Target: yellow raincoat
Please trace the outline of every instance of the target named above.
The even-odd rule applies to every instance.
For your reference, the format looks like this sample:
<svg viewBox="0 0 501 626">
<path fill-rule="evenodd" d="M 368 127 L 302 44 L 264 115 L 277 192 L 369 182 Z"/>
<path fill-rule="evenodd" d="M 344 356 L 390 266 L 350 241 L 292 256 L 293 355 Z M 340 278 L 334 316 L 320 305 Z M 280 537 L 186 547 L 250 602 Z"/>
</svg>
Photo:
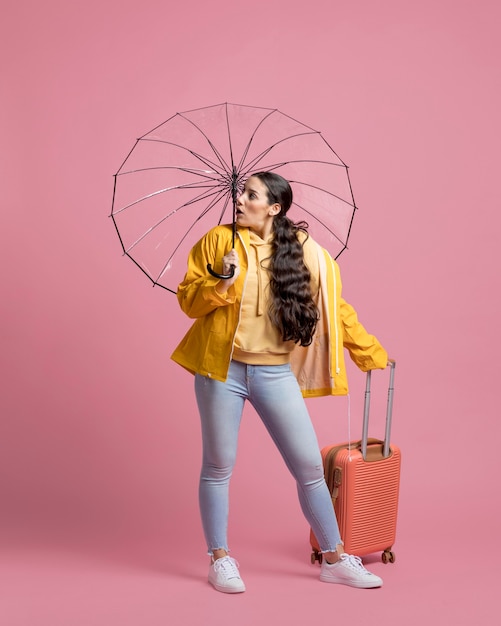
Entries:
<svg viewBox="0 0 501 626">
<path fill-rule="evenodd" d="M 222 256 L 231 249 L 232 227 L 222 225 L 214 228 L 195 245 L 189 256 L 187 273 L 177 292 L 178 300 L 183 311 L 195 321 L 172 355 L 172 359 L 192 373 L 196 373 L 225 382 L 233 350 L 233 342 L 238 325 L 247 269 L 247 250 L 249 246 L 249 231 L 245 228 L 238 228 L 235 247 L 240 259 L 240 275 L 225 295 L 218 294 L 215 287 L 219 280 L 208 273 L 206 264 L 211 263 L 216 272 L 222 272 Z M 341 296 L 341 280 L 338 266 L 329 253 L 309 239 L 317 249 L 319 270 L 317 304 L 320 314 L 319 322 L 311 345 L 306 347 L 296 346 L 291 355 L 291 366 L 299 383 L 303 396 L 347 395 L 348 389 L 343 347 L 347 348 L 352 359 L 362 371 L 387 367 L 388 355 L 376 338 L 368 333 L 358 320 L 356 312 Z"/>
</svg>

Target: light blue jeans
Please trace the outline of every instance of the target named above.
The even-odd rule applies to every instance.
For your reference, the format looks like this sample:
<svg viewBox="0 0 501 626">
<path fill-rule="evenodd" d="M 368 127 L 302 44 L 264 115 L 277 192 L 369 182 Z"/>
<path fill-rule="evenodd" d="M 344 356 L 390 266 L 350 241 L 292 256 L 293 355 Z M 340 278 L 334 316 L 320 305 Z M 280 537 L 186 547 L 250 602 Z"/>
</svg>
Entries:
<svg viewBox="0 0 501 626">
<path fill-rule="evenodd" d="M 227 533 L 229 506 L 229 483 L 236 458 L 238 435 L 244 404 L 247 399 L 256 410 L 276 445 L 296 482 L 301 508 L 318 541 L 322 552 L 335 551 L 337 545 L 342 543 L 328 488 L 325 482 L 321 456 L 316 435 L 298 384 L 289 364 L 274 366 L 254 366 L 232 361 L 226 383 L 196 374 L 195 379 L 195 391 L 201 419 L 203 450 L 203 459 L 199 490 L 200 511 L 209 553 L 217 549 L 228 550 Z"/>
</svg>

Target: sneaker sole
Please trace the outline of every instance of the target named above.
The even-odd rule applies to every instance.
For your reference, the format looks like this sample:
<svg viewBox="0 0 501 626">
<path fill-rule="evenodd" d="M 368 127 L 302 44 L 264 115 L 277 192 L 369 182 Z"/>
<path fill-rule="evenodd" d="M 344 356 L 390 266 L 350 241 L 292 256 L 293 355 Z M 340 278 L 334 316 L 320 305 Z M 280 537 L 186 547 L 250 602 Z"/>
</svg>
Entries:
<svg viewBox="0 0 501 626">
<path fill-rule="evenodd" d="M 320 580 L 326 583 L 341 584 L 357 588 L 366 588 L 364 589 L 373 588 L 379 588 L 383 586 L 383 581 L 363 582 L 365 581 L 349 581 L 345 579 L 337 579 L 331 576 L 324 576 L 320 575 Z"/>
<path fill-rule="evenodd" d="M 232 594 L 237 593 L 242 593 L 246 591 L 245 585 L 242 582 L 242 586 L 237 588 L 221 586 L 214 582 L 209 579 L 209 583 L 218 591 L 224 593 L 228 593 Z"/>
</svg>

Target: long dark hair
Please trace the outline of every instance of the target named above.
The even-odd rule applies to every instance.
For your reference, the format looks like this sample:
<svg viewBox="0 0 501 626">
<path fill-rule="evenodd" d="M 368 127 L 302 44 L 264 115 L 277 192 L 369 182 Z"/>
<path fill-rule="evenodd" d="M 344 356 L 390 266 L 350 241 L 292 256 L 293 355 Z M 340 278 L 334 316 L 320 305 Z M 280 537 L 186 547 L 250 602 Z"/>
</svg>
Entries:
<svg viewBox="0 0 501 626">
<path fill-rule="evenodd" d="M 271 296 L 269 310 L 270 318 L 281 334 L 284 341 L 291 340 L 303 346 L 311 345 L 319 315 L 318 310 L 312 298 L 310 284 L 310 273 L 304 261 L 303 243 L 297 238 L 300 231 L 307 235 L 307 222 L 294 223 L 286 215 L 292 203 L 293 195 L 289 183 L 280 175 L 270 172 L 261 172 L 251 175 L 260 179 L 267 189 L 269 204 L 279 203 L 281 211 L 274 217 L 273 226 L 272 255 L 269 262 Z"/>
</svg>

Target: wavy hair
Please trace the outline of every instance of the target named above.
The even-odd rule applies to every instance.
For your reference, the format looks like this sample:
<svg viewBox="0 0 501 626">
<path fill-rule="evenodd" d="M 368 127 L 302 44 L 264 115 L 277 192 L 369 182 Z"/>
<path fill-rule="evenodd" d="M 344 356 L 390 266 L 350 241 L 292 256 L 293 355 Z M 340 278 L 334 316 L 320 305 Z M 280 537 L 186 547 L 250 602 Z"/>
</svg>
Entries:
<svg viewBox="0 0 501 626">
<path fill-rule="evenodd" d="M 310 285 L 310 273 L 304 261 L 303 243 L 299 240 L 298 233 L 303 232 L 308 238 L 308 224 L 304 221 L 295 223 L 286 216 L 293 199 L 292 189 L 287 181 L 279 175 L 271 172 L 261 172 L 251 175 L 258 178 L 266 186 L 269 204 L 279 203 L 281 210 L 273 219 L 272 255 L 269 262 L 271 297 L 269 307 L 269 315 L 272 322 L 278 329 L 284 341 L 293 341 L 304 347 L 311 344 L 319 316 L 318 310 L 313 300 Z"/>
</svg>

